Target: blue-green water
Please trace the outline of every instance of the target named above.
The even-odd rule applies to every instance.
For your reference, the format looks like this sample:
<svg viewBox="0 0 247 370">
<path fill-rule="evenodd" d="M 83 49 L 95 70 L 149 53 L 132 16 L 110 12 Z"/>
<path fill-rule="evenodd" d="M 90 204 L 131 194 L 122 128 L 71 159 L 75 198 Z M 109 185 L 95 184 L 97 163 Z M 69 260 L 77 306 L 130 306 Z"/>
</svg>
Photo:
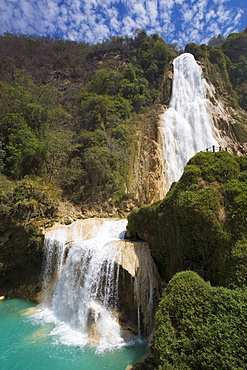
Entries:
<svg viewBox="0 0 247 370">
<path fill-rule="evenodd" d="M 8 299 L 0 303 L 0 370 L 34 370 L 47 370 L 51 369 L 64 370 L 105 370 L 124 370 L 127 366 L 136 362 L 147 352 L 147 346 L 143 344 L 138 344 L 126 346 L 110 351 L 106 351 L 102 353 L 97 353 L 95 348 L 88 345 L 84 347 L 63 344 L 56 335 L 50 335 L 56 325 L 50 323 L 46 323 L 32 319 L 33 315 L 26 315 L 27 312 L 22 310 L 35 308 L 36 304 L 20 299 Z"/>
</svg>

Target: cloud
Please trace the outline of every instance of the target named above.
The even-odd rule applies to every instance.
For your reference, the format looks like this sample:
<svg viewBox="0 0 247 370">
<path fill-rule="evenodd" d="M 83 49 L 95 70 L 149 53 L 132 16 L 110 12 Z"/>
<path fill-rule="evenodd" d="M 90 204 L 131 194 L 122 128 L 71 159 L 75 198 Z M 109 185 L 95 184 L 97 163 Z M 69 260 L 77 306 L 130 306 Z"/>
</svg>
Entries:
<svg viewBox="0 0 247 370">
<path fill-rule="evenodd" d="M 173 41 L 177 41 L 180 45 L 184 45 L 189 42 L 202 43 L 207 43 L 210 38 L 216 36 L 220 33 L 224 34 L 231 29 L 231 32 L 237 32 L 240 25 L 242 14 L 243 16 L 243 11 L 237 7 L 229 8 L 226 1 L 222 0 L 213 2 L 206 0 L 200 0 L 196 2 L 189 1 L 182 3 L 180 12 L 182 19 L 182 24 Z M 232 24 L 234 19 L 234 25 Z"/>
<path fill-rule="evenodd" d="M 110 36 L 121 35 L 133 35 L 136 29 L 146 29 L 147 33 L 157 32 L 168 42 L 177 42 L 182 46 L 189 42 L 206 43 L 208 39 L 221 33 L 225 35 L 228 32 L 236 32 L 241 30 L 241 21 L 245 12 L 237 6 L 231 6 L 229 0 L 99 0 L 7 0 L 0 2 L 1 19 L 0 33 L 8 32 L 13 33 L 49 35 L 53 37 L 59 36 L 66 39 L 96 43 Z"/>
</svg>

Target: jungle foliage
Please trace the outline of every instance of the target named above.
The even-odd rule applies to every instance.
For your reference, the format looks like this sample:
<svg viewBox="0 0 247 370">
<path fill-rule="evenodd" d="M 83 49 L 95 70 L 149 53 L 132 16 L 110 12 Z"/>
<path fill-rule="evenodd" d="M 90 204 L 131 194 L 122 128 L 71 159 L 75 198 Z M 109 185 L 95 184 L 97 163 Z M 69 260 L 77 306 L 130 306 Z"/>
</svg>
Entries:
<svg viewBox="0 0 247 370">
<path fill-rule="evenodd" d="M 49 182 L 62 191 L 62 196 L 77 204 L 93 204 L 108 202 L 112 207 L 121 205 L 121 201 L 128 191 L 128 170 L 131 156 L 134 152 L 135 134 L 140 128 L 140 115 L 145 122 L 145 114 L 155 103 L 161 103 L 164 96 L 163 76 L 176 52 L 171 48 L 157 35 L 147 36 L 144 31 L 138 31 L 135 38 L 112 37 L 109 41 L 95 45 L 46 38 L 6 34 L 0 37 L 0 169 L 10 180 L 19 181 L 28 176 L 38 176 Z"/>
</svg>

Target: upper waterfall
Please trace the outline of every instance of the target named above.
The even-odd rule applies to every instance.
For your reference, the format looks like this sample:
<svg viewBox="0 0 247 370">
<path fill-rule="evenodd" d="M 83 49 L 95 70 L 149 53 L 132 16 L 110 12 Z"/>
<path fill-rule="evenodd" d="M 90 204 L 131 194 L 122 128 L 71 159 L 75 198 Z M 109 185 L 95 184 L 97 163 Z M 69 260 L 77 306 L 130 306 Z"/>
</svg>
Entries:
<svg viewBox="0 0 247 370">
<path fill-rule="evenodd" d="M 171 101 L 170 106 L 163 115 L 162 124 L 162 130 L 164 157 L 166 161 L 166 176 L 167 192 L 172 183 L 179 180 L 189 159 L 198 152 L 214 145 L 218 145 L 213 135 L 211 121 L 207 111 L 207 105 L 205 83 L 202 74 L 202 70 L 195 60 L 193 54 L 185 53 L 174 59 L 174 72 Z"/>
</svg>

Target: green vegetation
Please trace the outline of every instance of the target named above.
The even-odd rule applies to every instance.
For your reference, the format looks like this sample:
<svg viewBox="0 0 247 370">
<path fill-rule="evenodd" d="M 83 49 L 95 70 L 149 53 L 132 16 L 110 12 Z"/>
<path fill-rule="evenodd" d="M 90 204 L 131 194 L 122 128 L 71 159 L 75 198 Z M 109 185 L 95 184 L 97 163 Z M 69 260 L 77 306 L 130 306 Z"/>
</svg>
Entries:
<svg viewBox="0 0 247 370">
<path fill-rule="evenodd" d="M 163 200 L 148 207 L 142 207 L 138 210 L 131 212 L 128 218 L 128 228 L 131 233 L 149 241 L 152 251 L 161 275 L 168 281 L 177 271 L 186 270 L 193 270 L 214 285 L 223 285 L 227 286 L 234 280 L 234 284 L 242 286 L 240 281 L 245 281 L 247 275 L 239 276 L 236 281 L 232 275 L 233 271 L 232 264 L 238 266 L 238 272 L 245 275 L 245 269 L 240 266 L 245 259 L 245 253 L 244 242 L 246 238 L 247 202 L 246 172 L 247 164 L 246 157 L 238 157 L 225 152 L 217 153 L 199 153 L 189 161 L 179 182 L 174 184 L 168 194 Z"/>
<path fill-rule="evenodd" d="M 0 290 L 1 294 L 6 294 L 9 290 L 13 292 L 23 284 L 27 284 L 30 294 L 34 293 L 40 282 L 40 271 L 42 262 L 43 240 L 43 235 L 40 227 L 44 227 L 49 220 L 55 217 L 57 212 L 57 195 L 52 186 L 40 178 L 26 177 L 22 180 L 14 181 L 1 174 L 0 177 L 0 232 L 1 236 L 0 243 Z"/>
<path fill-rule="evenodd" d="M 223 35 L 220 34 L 216 37 L 214 37 L 209 40 L 208 45 L 208 46 L 213 47 L 220 46 L 224 43 L 225 39 Z"/>
<path fill-rule="evenodd" d="M 185 271 L 176 274 L 170 281 L 165 290 L 156 314 L 156 323 L 157 327 L 155 332 L 154 345 L 155 354 L 158 359 L 158 369 L 192 369 L 216 369 L 241 369 L 245 368 L 247 357 L 247 351 L 245 338 L 247 329 L 246 323 L 247 315 L 247 289 L 230 290 L 222 287 L 212 287 L 201 278 L 194 272 L 190 271 Z"/>
<path fill-rule="evenodd" d="M 135 148 L 135 134 L 141 129 L 139 115 L 145 122 L 145 117 L 155 104 L 162 102 L 163 97 L 163 76 L 176 52 L 172 49 L 157 35 L 147 36 L 144 31 L 139 31 L 134 38 L 111 38 L 108 42 L 91 46 L 86 44 L 45 38 L 5 35 L 0 37 L 1 56 L 0 61 L 1 71 L 0 80 L 0 164 L 2 172 L 13 180 L 20 180 L 27 176 L 38 176 L 49 182 L 62 191 L 62 196 L 78 205 L 95 205 L 108 202 L 111 207 L 117 206 L 121 208 L 121 201 L 128 194 L 129 174 Z"/>
<path fill-rule="evenodd" d="M 166 197 L 161 201 L 132 212 L 128 217 L 128 231 L 134 236 L 148 241 L 154 258 L 161 274 L 167 283 L 156 313 L 156 326 L 153 349 L 159 370 L 164 369 L 244 369 L 247 358 L 247 348 L 244 340 L 247 328 L 245 324 L 247 316 L 247 232 L 246 228 L 247 216 L 247 191 L 246 178 L 247 162 L 246 157 L 238 157 L 225 152 L 211 153 L 198 153 L 189 161 L 180 180 L 173 185 Z"/>
</svg>

